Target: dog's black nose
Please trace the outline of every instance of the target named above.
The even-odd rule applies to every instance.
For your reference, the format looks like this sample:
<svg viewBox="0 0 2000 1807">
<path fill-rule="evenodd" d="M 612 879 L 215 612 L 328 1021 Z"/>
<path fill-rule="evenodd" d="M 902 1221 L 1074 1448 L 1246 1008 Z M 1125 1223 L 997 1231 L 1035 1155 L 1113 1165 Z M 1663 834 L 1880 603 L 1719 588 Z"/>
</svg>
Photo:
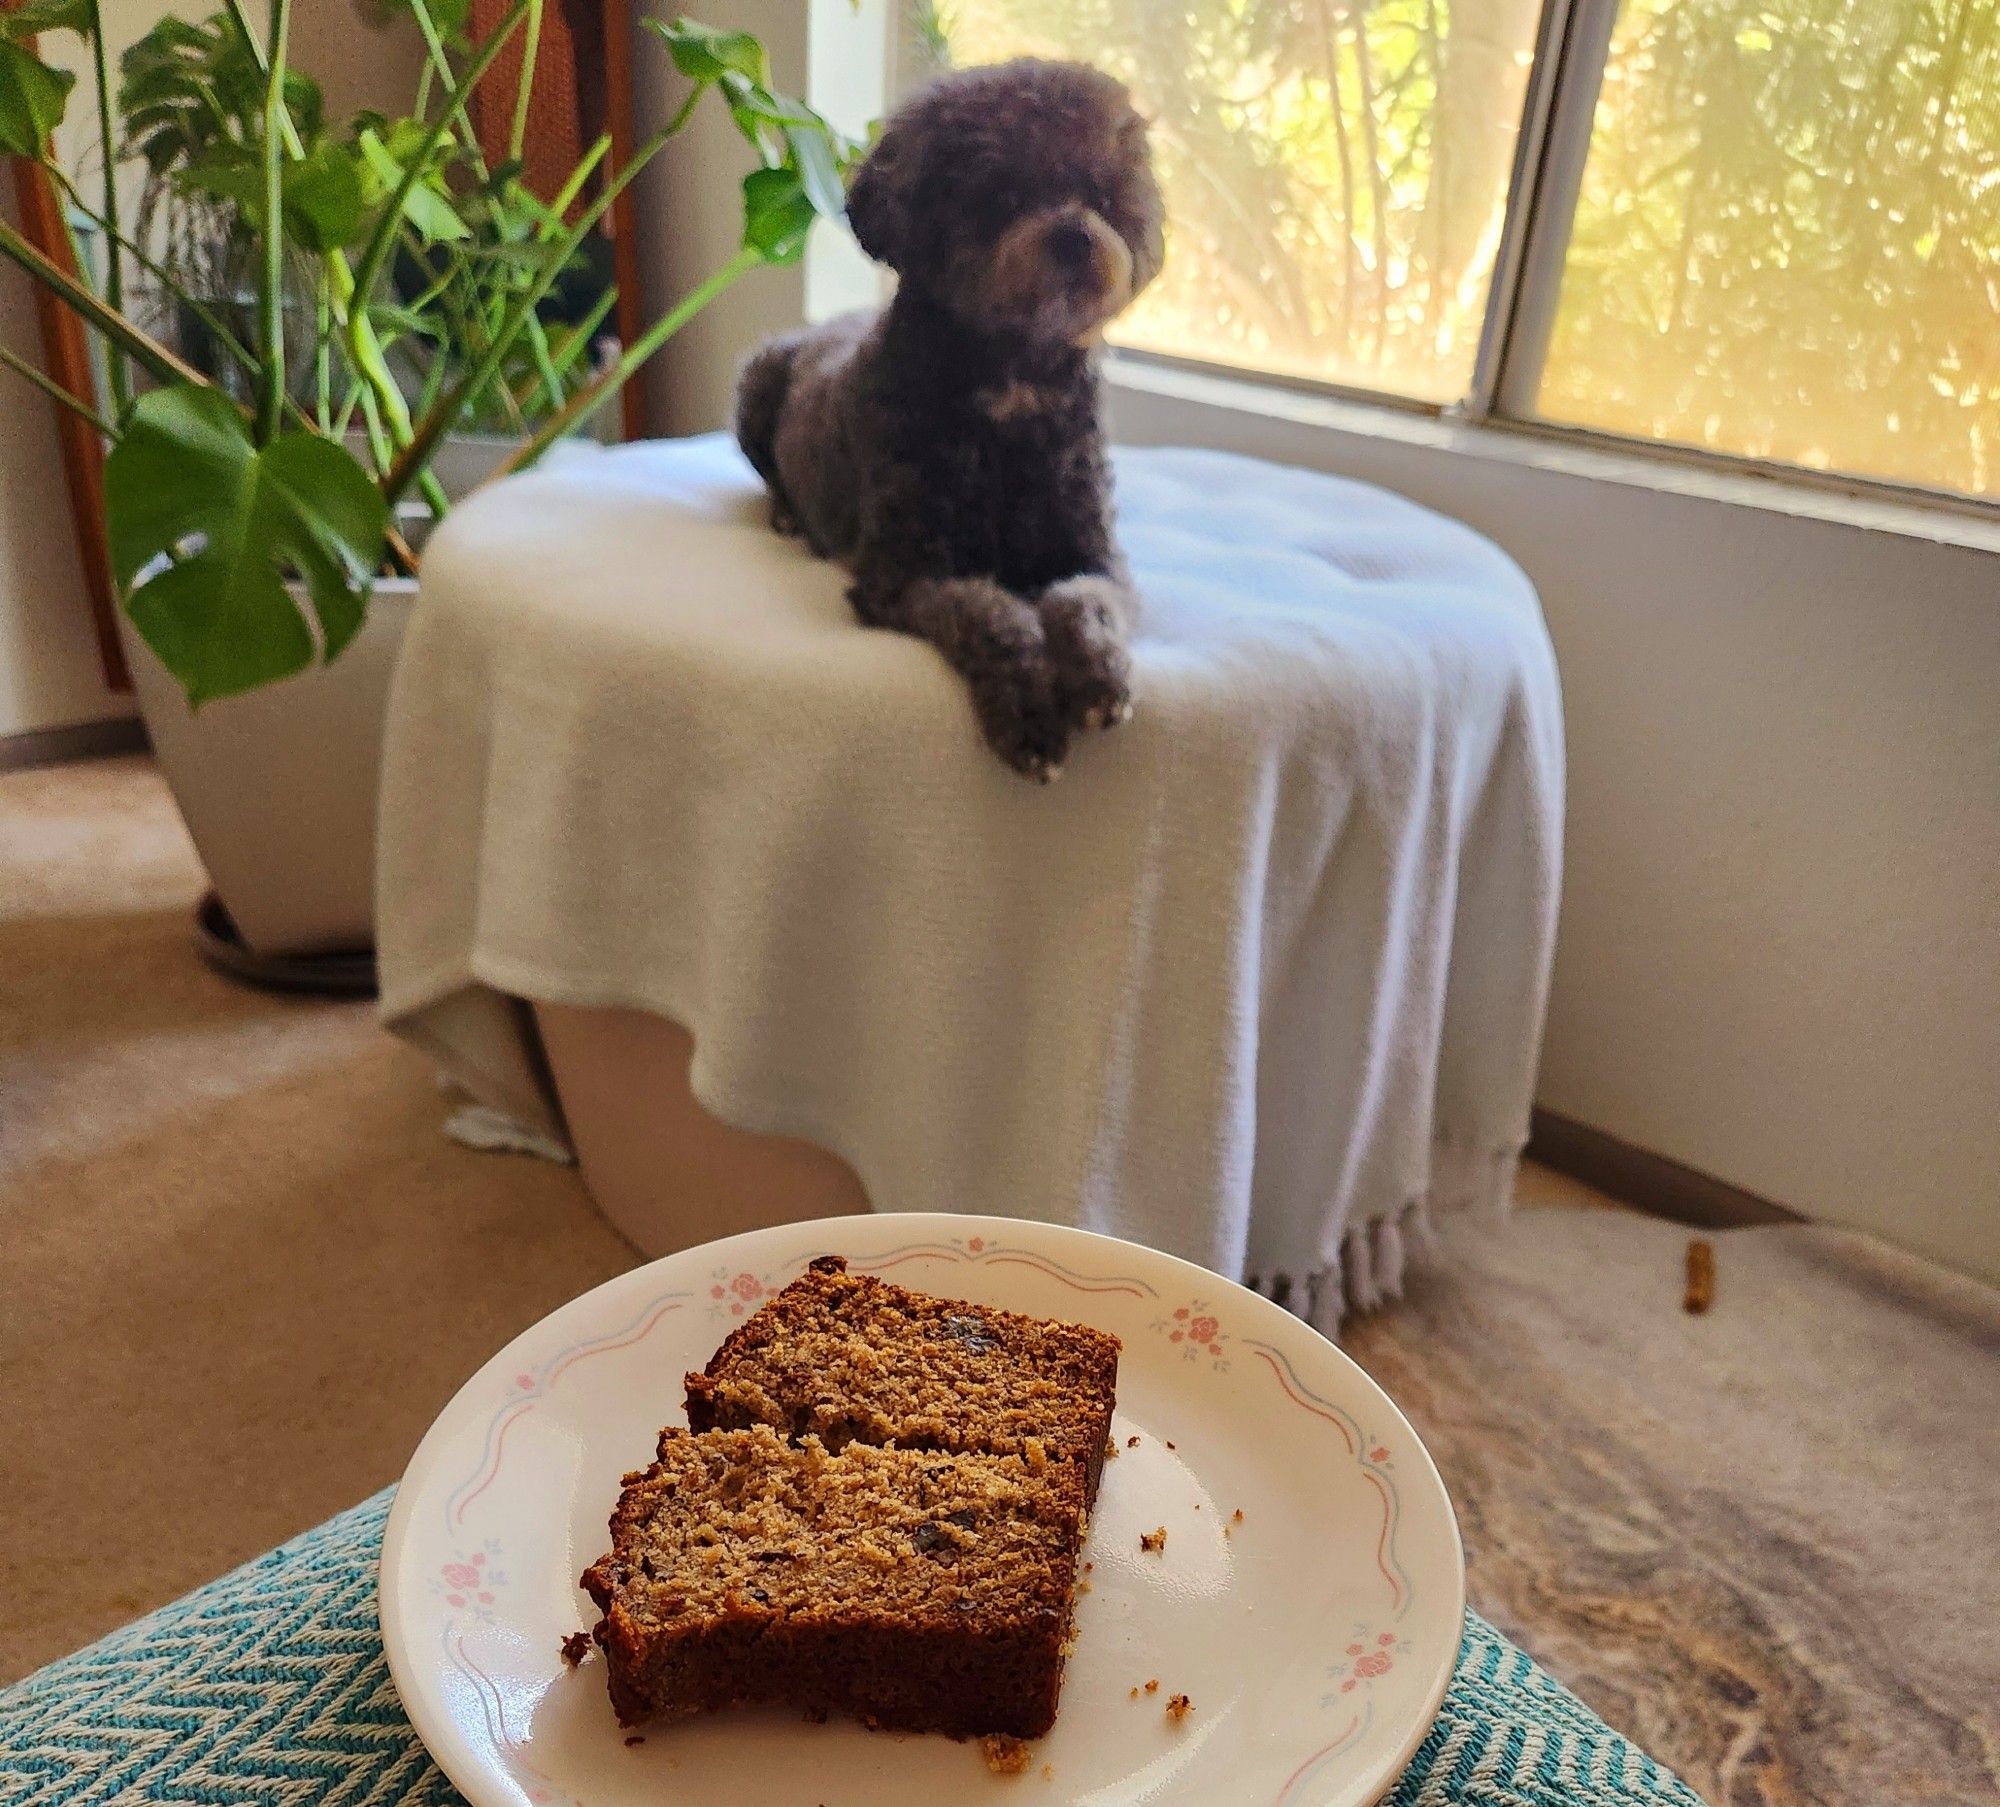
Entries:
<svg viewBox="0 0 2000 1807">
<path fill-rule="evenodd" d="M 1056 224 L 1050 231 L 1047 243 L 1050 257 L 1057 266 L 1072 271 L 1080 271 L 1090 266 L 1094 259 L 1094 240 L 1088 228 L 1079 220 L 1067 219 Z"/>
</svg>

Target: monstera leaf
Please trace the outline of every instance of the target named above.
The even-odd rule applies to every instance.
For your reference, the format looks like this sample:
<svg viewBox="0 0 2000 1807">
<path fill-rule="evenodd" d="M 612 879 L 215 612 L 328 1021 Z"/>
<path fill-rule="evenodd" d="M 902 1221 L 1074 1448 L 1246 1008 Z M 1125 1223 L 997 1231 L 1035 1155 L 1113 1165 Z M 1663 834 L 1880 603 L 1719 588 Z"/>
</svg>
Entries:
<svg viewBox="0 0 2000 1807">
<path fill-rule="evenodd" d="M 24 47 L 0 38 L 0 153 L 35 158 L 45 153 L 52 133 L 61 122 L 75 77 L 67 72 L 50 68 Z"/>
<path fill-rule="evenodd" d="M 268 83 L 258 48 L 245 35 L 239 18 L 221 10 L 199 25 L 168 15 L 122 53 L 118 110 L 126 146 L 144 157 L 154 176 L 185 165 L 224 145 L 253 145 L 260 136 Z M 317 83 L 299 69 L 287 68 L 284 85 L 285 109 L 301 140 L 308 146 L 320 140 L 325 97 Z"/>
<path fill-rule="evenodd" d="M 183 384 L 150 391 L 135 403 L 129 426 L 105 465 L 111 556 L 132 622 L 196 704 L 291 675 L 311 665 L 317 651 L 334 658 L 357 633 L 384 549 L 388 512 L 382 495 L 341 444 L 302 431 L 281 433 L 259 449 L 240 410 L 214 390 Z M 285 584 L 296 576 L 310 604 L 311 622 Z"/>
</svg>

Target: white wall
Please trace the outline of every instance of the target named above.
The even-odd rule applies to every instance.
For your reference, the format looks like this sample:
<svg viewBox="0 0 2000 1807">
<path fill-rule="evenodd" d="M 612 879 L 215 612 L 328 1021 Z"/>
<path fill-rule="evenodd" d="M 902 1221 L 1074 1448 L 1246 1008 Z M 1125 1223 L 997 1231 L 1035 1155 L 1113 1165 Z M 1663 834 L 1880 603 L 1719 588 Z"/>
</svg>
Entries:
<svg viewBox="0 0 2000 1807">
<path fill-rule="evenodd" d="M 1579 473 L 1593 460 L 1495 452 L 1491 436 L 1421 424 L 1380 436 L 1331 424 L 1342 409 L 1300 407 L 1295 421 L 1190 398 L 1200 387 L 1139 374 L 1114 394 L 1118 436 L 1139 442 L 1196 441 L 1363 476 L 1466 520 L 1508 548 L 1541 590 L 1565 685 L 1570 779 L 1566 885 L 1539 1099 L 1546 1107 L 1817 1217 L 1867 1228 L 1976 1273 L 2000 1280 L 2000 549 L 1977 549 Z"/>
<path fill-rule="evenodd" d="M 132 712 L 130 699 L 109 692 L 102 680 L 53 420 L 53 407 L 10 372 L 0 371 L 0 737 L 126 716 Z M 40 364 L 42 347 L 29 282 L 13 265 L 0 265 L 0 345 Z M 17 226 L 12 174 L 0 174 L 0 213 Z"/>
<path fill-rule="evenodd" d="M 741 180 L 756 163 L 719 102 L 711 95 L 681 137 L 668 147 L 635 186 L 635 214 L 641 222 L 640 251 L 647 309 L 656 314 L 734 256 L 742 240 Z M 664 347 L 645 373 L 647 405 L 653 431 L 669 435 L 707 430 L 723 423 L 729 415 L 736 368 L 744 354 L 767 334 L 798 323 L 804 314 L 805 270 L 800 266 L 752 271 Z M 729 0 L 697 10 L 705 24 L 754 32 L 770 52 L 773 84 L 794 94 L 805 89 L 809 56 L 809 7 L 800 0 Z M 687 91 L 660 41 L 642 29 L 633 56 L 636 133 L 641 138 L 667 119 Z"/>
<path fill-rule="evenodd" d="M 647 371 L 647 404 L 653 431 L 667 435 L 706 431 L 725 424 L 731 412 L 737 365 L 762 338 L 798 324 L 806 316 L 809 285 L 815 317 L 871 301 L 879 291 L 878 273 L 839 228 L 820 224 L 803 265 L 753 271 L 666 346 Z M 742 241 L 741 181 L 755 161 L 721 107 L 710 97 L 685 134 L 666 150 L 635 187 L 647 308 L 655 314 L 728 260 Z M 883 108 L 886 83 L 884 43 L 891 0 L 842 0 L 836 5 L 807 5 L 798 0 L 720 0 L 697 11 L 704 23 L 756 33 L 769 51 L 775 87 L 805 97 L 839 128 L 859 137 Z M 635 111 L 641 138 L 668 117 L 687 91 L 658 40 L 642 29 L 634 53 Z"/>
</svg>

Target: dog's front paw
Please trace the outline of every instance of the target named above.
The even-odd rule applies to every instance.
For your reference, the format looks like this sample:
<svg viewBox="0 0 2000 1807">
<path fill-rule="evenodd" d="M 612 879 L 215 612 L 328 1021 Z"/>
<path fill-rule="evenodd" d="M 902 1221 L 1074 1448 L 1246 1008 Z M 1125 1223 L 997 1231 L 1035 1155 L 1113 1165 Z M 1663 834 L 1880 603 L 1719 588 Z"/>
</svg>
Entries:
<svg viewBox="0 0 2000 1807">
<path fill-rule="evenodd" d="M 973 701 L 984 737 L 1001 759 L 1020 774 L 1046 784 L 1061 775 L 1071 733 L 1049 658 L 1039 650 L 988 667 L 972 680 Z"/>
<path fill-rule="evenodd" d="M 998 756 L 1016 771 L 1046 783 L 1060 773 L 1073 729 L 1056 676 L 1056 666 L 1042 618 L 1030 604 L 988 577 L 925 579 L 879 593 L 858 582 L 853 602 L 864 620 L 886 621 L 931 640 L 965 680 L 984 736 Z"/>
<path fill-rule="evenodd" d="M 1131 598 L 1112 578 L 1086 574 L 1061 581 L 1042 594 L 1038 606 L 1055 674 L 1055 682 L 1065 719 L 1076 729 L 1114 728 L 1131 717 L 1130 666 L 1126 640 Z"/>
</svg>

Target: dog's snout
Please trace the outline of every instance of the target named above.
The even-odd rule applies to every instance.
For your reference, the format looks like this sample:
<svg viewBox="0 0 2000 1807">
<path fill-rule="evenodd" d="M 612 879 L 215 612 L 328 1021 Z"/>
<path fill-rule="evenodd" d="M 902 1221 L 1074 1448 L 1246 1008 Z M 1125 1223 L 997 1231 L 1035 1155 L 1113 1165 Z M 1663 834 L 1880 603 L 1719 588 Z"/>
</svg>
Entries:
<svg viewBox="0 0 2000 1807">
<path fill-rule="evenodd" d="M 1070 272 L 1080 272 L 1091 268 L 1095 255 L 1095 240 L 1084 220 L 1072 217 L 1060 220 L 1051 228 L 1047 243 L 1049 255 L 1058 266 Z"/>
</svg>

